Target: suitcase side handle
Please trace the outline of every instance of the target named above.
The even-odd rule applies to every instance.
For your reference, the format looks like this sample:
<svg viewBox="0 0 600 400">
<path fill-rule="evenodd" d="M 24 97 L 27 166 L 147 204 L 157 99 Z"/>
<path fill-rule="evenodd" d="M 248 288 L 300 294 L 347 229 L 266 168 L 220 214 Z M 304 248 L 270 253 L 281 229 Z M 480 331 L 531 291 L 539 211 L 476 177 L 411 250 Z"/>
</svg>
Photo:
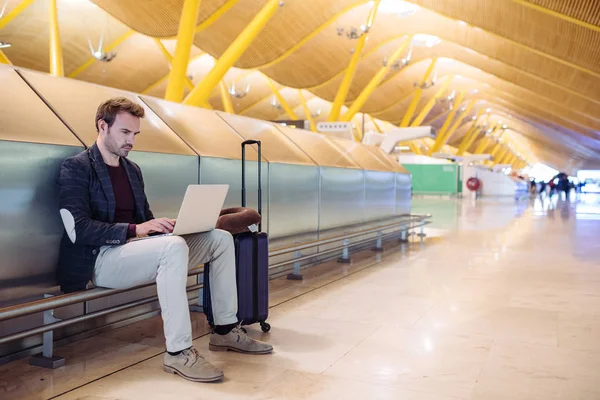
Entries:
<svg viewBox="0 0 600 400">
<path fill-rule="evenodd" d="M 261 141 L 257 140 L 247 140 L 242 142 L 241 146 L 242 148 L 242 207 L 246 207 L 247 202 L 246 195 L 246 146 L 256 144 L 258 148 L 258 212 L 262 217 L 262 179 L 261 166 L 262 162 L 261 147 Z M 262 228 L 262 222 L 259 226 L 259 233 Z"/>
</svg>

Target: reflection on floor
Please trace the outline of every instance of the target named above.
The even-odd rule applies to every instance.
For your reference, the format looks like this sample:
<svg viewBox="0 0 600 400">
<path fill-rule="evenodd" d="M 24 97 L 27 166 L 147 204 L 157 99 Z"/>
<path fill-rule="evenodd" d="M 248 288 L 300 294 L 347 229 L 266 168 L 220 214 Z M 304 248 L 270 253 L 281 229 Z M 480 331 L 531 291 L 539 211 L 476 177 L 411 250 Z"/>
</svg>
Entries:
<svg viewBox="0 0 600 400">
<path fill-rule="evenodd" d="M 445 235 L 441 241 L 403 246 L 391 243 L 382 257 L 366 252 L 356 256 L 353 266 L 328 265 L 313 269 L 303 283 L 273 280 L 271 316 L 272 332 L 263 336 L 256 328 L 250 332 L 274 344 L 276 351 L 273 355 L 255 357 L 208 352 L 206 329 L 202 315 L 195 315 L 196 346 L 226 373 L 226 381 L 216 384 L 195 384 L 165 373 L 161 369 L 163 342 L 160 320 L 156 318 L 60 348 L 57 352 L 67 356 L 67 367 L 53 372 L 28 366 L 25 360 L 0 367 L 0 398 L 121 399 L 406 399 L 440 400 L 463 399 L 489 400 L 502 399 L 600 399 L 600 258 L 600 198 L 589 196 L 579 201 L 539 200 L 521 203 L 493 200 L 418 200 L 414 207 L 432 213 L 436 222 L 433 231 Z"/>
</svg>

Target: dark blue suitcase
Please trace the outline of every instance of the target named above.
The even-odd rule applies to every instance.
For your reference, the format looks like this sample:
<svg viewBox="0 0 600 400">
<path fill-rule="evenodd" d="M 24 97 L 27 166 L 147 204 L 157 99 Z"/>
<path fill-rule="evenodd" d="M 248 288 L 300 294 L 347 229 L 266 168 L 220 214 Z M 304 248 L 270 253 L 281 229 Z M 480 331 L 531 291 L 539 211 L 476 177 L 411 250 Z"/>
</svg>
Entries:
<svg viewBox="0 0 600 400">
<path fill-rule="evenodd" d="M 267 322 L 269 306 L 269 271 L 268 248 L 268 234 L 261 231 L 262 223 L 257 233 L 247 232 L 234 235 L 236 262 L 236 278 L 238 298 L 238 320 L 243 325 L 249 325 L 259 322 L 263 332 L 269 332 L 270 326 Z M 242 207 L 246 207 L 245 160 L 245 146 L 254 144 L 258 145 L 258 212 L 262 215 L 261 161 L 261 142 L 252 140 L 242 142 Z M 210 326 L 214 326 L 210 293 L 209 270 L 210 266 L 206 263 L 204 273 L 203 308 Z"/>
</svg>

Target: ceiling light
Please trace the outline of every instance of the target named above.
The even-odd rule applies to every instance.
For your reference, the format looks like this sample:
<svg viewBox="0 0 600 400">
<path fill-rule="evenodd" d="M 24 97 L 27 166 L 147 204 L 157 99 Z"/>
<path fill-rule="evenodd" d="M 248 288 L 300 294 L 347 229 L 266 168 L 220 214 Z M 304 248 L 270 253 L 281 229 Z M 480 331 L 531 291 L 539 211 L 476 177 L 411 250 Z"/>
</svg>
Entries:
<svg viewBox="0 0 600 400">
<path fill-rule="evenodd" d="M 493 110 L 491 108 L 487 108 L 486 111 L 486 113 L 489 113 Z"/>
<path fill-rule="evenodd" d="M 413 38 L 413 43 L 414 43 L 418 46 L 422 47 L 426 47 L 430 48 L 435 46 L 440 43 L 441 43 L 441 39 L 440 39 L 436 36 L 425 34 L 416 34 Z"/>
<path fill-rule="evenodd" d="M 389 14 L 395 14 L 401 17 L 408 17 L 412 15 L 420 8 L 416 5 L 405 1 L 393 0 L 382 0 L 378 8 L 378 12 Z"/>
<path fill-rule="evenodd" d="M 459 20 L 457 20 L 458 24 L 462 26 L 466 26 L 468 25 L 465 21 Z"/>
<path fill-rule="evenodd" d="M 0 41 L 0 49 L 7 48 L 8 48 L 12 46 L 10 43 L 6 42 Z"/>
</svg>

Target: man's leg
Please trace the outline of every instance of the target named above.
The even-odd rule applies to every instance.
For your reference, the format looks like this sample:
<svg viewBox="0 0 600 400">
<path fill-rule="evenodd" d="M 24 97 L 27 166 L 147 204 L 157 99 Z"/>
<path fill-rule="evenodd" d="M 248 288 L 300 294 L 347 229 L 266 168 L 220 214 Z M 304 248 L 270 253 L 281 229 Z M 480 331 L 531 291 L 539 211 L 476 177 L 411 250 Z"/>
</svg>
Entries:
<svg viewBox="0 0 600 400">
<path fill-rule="evenodd" d="M 217 329 L 222 326 L 234 326 L 238 323 L 237 314 L 237 294 L 235 264 L 235 254 L 233 238 L 228 232 L 220 230 L 214 230 L 209 232 L 183 236 L 189 247 L 189 269 L 195 268 L 210 261 L 209 269 L 211 292 L 211 300 L 215 325 Z"/>
<path fill-rule="evenodd" d="M 257 341 L 247 336 L 245 332 L 237 326 L 237 292 L 235 266 L 235 252 L 233 238 L 228 232 L 220 230 L 214 230 L 210 232 L 186 236 L 185 239 L 189 247 L 189 267 L 193 268 L 210 261 L 209 273 L 211 290 L 211 300 L 215 325 L 215 329 L 210 339 L 210 350 L 223 351 L 230 350 L 248 354 L 269 354 L 273 349 L 271 345 Z"/>
<path fill-rule="evenodd" d="M 136 241 L 120 246 L 101 247 L 95 267 L 93 281 L 98 286 L 112 288 L 126 288 L 156 281 L 159 301 L 161 309 L 168 354 L 165 354 L 164 368 L 169 372 L 178 374 L 189 380 L 204 382 L 219 380 L 224 374 L 204 360 L 192 346 L 192 333 L 186 287 L 188 268 L 188 248 L 186 242 L 179 236 L 165 236 Z"/>
</svg>

